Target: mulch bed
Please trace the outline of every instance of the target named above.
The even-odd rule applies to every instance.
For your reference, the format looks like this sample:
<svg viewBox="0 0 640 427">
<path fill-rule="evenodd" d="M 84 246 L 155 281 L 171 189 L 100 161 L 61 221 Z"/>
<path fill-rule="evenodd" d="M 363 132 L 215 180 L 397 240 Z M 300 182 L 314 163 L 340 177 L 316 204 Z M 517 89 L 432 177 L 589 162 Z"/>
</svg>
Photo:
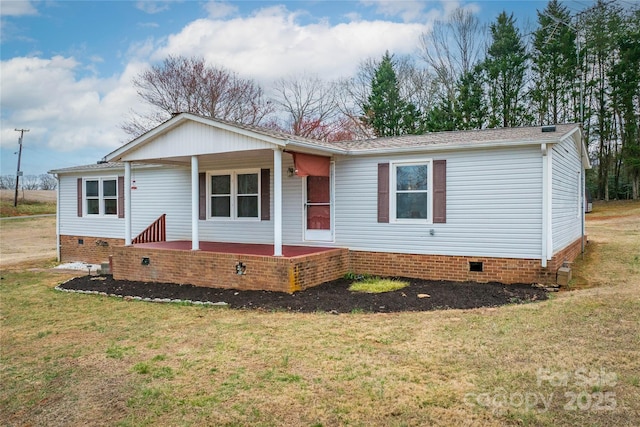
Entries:
<svg viewBox="0 0 640 427">
<path fill-rule="evenodd" d="M 412 279 L 402 279 L 410 282 L 410 286 L 397 291 L 375 294 L 355 293 L 347 289 L 354 280 L 340 279 L 292 294 L 266 291 L 242 291 L 234 289 L 221 289 L 162 283 L 152 283 L 115 280 L 109 276 L 84 276 L 73 279 L 59 286 L 61 289 L 100 292 L 127 297 L 155 298 L 171 300 L 195 301 L 217 303 L 224 302 L 231 308 L 238 309 L 279 310 L 295 312 L 317 312 L 344 313 L 363 311 L 381 313 L 412 311 L 423 311 L 441 309 L 466 309 L 484 307 L 493 307 L 507 304 L 533 302 L 547 299 L 547 291 L 527 284 L 506 285 L 497 283 L 466 283 Z"/>
</svg>

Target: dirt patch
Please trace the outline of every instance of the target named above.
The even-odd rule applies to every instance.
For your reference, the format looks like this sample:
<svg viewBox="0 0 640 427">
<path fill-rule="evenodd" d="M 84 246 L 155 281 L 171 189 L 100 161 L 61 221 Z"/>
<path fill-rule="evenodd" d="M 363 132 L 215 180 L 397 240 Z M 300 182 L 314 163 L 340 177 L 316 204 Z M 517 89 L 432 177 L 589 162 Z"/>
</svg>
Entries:
<svg viewBox="0 0 640 427">
<path fill-rule="evenodd" d="M 56 257 L 56 217 L 42 217 L 40 218 L 18 219 L 8 219 L 0 221 L 0 266 L 4 268 L 11 265 L 17 265 L 21 263 L 30 261 L 51 259 Z"/>
<path fill-rule="evenodd" d="M 513 303 L 524 303 L 548 299 L 544 290 L 525 284 L 507 285 L 496 283 L 465 283 L 408 279 L 402 279 L 410 282 L 410 286 L 397 291 L 375 294 L 368 294 L 352 292 L 347 289 L 353 280 L 339 279 L 293 294 L 265 291 L 241 291 L 233 289 L 221 289 L 162 283 L 152 283 L 114 280 L 112 276 L 81 276 L 59 286 L 64 289 L 102 292 L 122 296 L 210 302 L 226 302 L 230 308 L 242 309 L 279 310 L 298 312 L 318 312 L 347 313 L 357 311 L 382 313 L 408 311 L 423 311 L 439 309 L 465 309 L 498 306 Z"/>
</svg>

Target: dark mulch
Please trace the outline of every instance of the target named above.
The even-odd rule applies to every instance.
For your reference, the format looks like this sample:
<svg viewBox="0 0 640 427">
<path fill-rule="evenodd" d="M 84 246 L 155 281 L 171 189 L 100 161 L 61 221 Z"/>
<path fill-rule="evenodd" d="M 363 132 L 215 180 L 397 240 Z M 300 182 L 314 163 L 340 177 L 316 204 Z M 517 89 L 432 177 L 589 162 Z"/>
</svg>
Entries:
<svg viewBox="0 0 640 427">
<path fill-rule="evenodd" d="M 293 294 L 265 291 L 243 291 L 232 289 L 221 289 L 162 283 L 150 283 L 114 280 L 112 276 L 103 276 L 99 278 L 83 275 L 59 286 L 71 290 L 95 291 L 124 296 L 216 302 L 226 302 L 230 308 L 245 309 L 282 310 L 297 312 L 321 312 L 344 313 L 357 311 L 377 312 L 425 311 L 439 309 L 463 309 L 498 306 L 513 303 L 524 303 L 548 299 L 546 291 L 526 284 L 507 285 L 496 283 L 465 283 L 411 279 L 402 279 L 410 282 L 410 286 L 400 290 L 378 294 L 368 294 L 351 292 L 347 289 L 353 280 L 339 279 Z M 418 294 L 426 294 L 430 297 L 419 298 Z"/>
</svg>

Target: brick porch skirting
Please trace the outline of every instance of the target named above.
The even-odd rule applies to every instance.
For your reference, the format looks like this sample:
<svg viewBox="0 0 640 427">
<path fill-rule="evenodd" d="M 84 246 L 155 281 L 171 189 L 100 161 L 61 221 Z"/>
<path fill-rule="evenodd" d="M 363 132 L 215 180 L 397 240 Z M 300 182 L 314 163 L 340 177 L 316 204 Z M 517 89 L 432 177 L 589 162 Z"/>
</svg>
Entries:
<svg viewBox="0 0 640 427">
<path fill-rule="evenodd" d="M 165 282 L 210 287 L 277 291 L 291 293 L 342 277 L 349 270 L 348 250 L 340 248 L 294 257 L 280 257 L 181 250 L 151 249 L 132 246 L 127 247 L 121 246 L 114 248 L 112 268 L 114 278 L 136 281 L 155 282 Z"/>
</svg>

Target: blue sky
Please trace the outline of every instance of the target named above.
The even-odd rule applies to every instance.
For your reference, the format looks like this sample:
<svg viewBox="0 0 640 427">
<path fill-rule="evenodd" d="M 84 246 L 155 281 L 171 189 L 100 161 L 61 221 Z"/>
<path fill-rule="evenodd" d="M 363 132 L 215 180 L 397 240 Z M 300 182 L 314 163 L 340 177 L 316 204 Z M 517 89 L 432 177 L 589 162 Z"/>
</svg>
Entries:
<svg viewBox="0 0 640 427">
<path fill-rule="evenodd" d="M 0 37 L 0 175 L 15 175 L 19 134 L 14 128 L 31 129 L 25 136 L 22 169 L 26 175 L 43 173 L 51 169 L 93 163 L 129 139 L 119 126 L 130 111 L 143 109 L 131 83 L 131 79 L 151 64 L 159 62 L 168 55 L 202 56 L 208 61 L 235 71 L 245 78 L 253 78 L 267 90 L 275 79 L 303 73 L 317 74 L 328 80 L 353 75 L 360 61 L 370 57 L 380 57 L 386 50 L 399 55 L 416 55 L 419 35 L 429 30 L 434 20 L 443 19 L 458 6 L 470 8 L 487 25 L 503 10 L 513 13 L 525 31 L 535 26 L 537 9 L 543 10 L 547 1 L 291 1 L 287 2 L 247 1 L 231 2 L 209 1 L 0 1 L 1 30 Z M 589 0 L 568 0 L 563 3 L 574 13 L 589 5 Z"/>
</svg>

